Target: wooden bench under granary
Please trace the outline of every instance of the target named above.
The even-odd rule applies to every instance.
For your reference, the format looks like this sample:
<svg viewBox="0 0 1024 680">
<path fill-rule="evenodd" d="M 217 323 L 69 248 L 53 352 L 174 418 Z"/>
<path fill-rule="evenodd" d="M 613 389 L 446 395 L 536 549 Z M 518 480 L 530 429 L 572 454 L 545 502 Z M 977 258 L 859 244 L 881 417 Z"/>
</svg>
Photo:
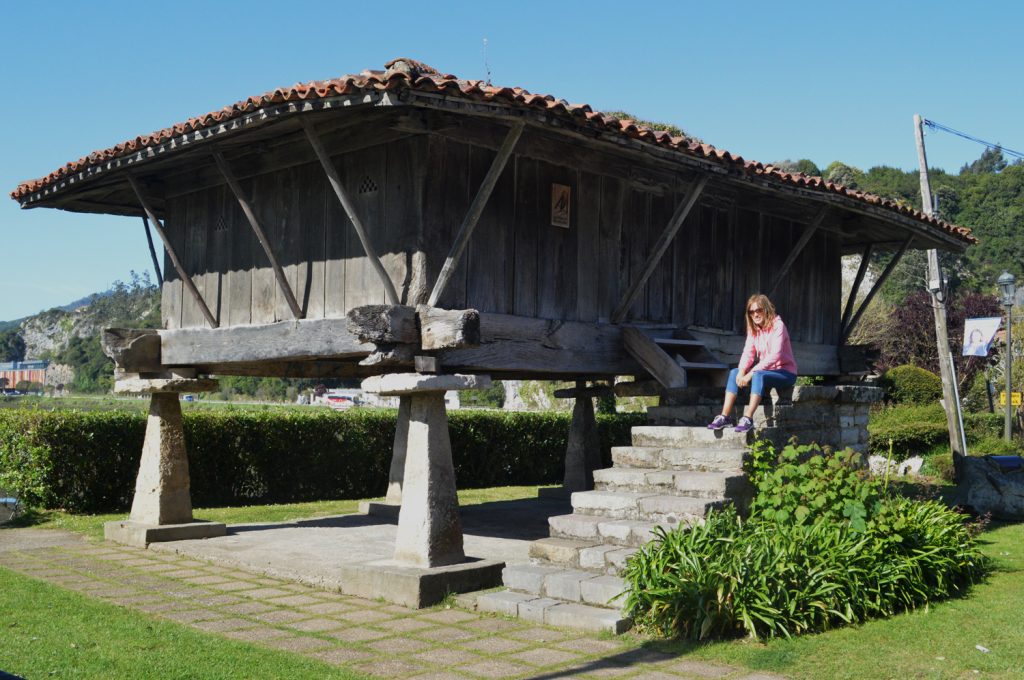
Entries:
<svg viewBox="0 0 1024 680">
<path fill-rule="evenodd" d="M 700 418 L 700 386 L 723 384 L 724 368 L 736 362 L 744 340 L 743 303 L 754 292 L 768 293 L 784 316 L 802 373 L 837 378 L 864 368 L 845 342 L 870 299 L 908 248 L 961 252 L 975 240 L 968 231 L 891 201 L 741 158 L 706 144 L 648 129 L 551 97 L 446 75 L 412 59 L 396 59 L 379 71 L 281 88 L 82 158 L 12 192 L 23 207 L 140 216 L 164 244 L 161 330 L 110 330 L 104 338 L 122 389 L 154 392 L 153 437 L 146 440 L 156 456 L 185 459 L 174 433 L 178 401 L 165 395 L 208 385 L 208 375 L 366 378 L 367 387 L 403 400 L 389 502 L 402 504 L 403 534 L 439 495 L 452 500 L 450 451 L 429 433 L 445 427 L 443 389 L 479 387 L 491 377 L 573 380 L 578 399 L 571 459 L 589 470 L 566 470 L 573 491 L 592 486 L 593 457 L 586 454 L 589 396 L 601 390 L 662 393 L 669 427 Z M 432 540 L 397 547 L 405 562 L 431 568 L 463 559 L 457 515 L 449 512 L 420 527 Z M 139 524 L 166 527 L 160 504 L 179 503 L 172 523 L 191 526 L 186 461 L 173 489 L 140 473 L 136 503 L 151 510 Z M 858 308 L 853 304 L 872 254 L 888 252 L 888 264 Z M 852 294 L 841 299 L 841 256 L 863 255 Z M 404 471 L 414 469 L 432 481 L 417 486 L 417 510 L 401 492 Z M 772 428 L 788 422 L 777 413 Z"/>
</svg>

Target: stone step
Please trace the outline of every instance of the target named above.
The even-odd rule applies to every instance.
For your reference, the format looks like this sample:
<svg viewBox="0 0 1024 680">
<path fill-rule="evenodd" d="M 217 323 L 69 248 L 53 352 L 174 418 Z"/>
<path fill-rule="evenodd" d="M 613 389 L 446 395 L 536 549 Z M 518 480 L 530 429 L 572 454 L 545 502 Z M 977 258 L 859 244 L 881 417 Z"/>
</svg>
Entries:
<svg viewBox="0 0 1024 680">
<path fill-rule="evenodd" d="M 632 431 L 632 445 L 646 447 L 679 448 L 697 447 L 704 448 L 746 448 L 753 440 L 753 431 L 738 433 L 731 428 L 719 430 L 711 430 L 706 427 L 695 427 L 651 425 L 647 426 L 633 426 Z"/>
<path fill-rule="evenodd" d="M 655 468 L 669 470 L 678 470 L 736 472 L 741 471 L 748 449 L 739 446 L 727 448 L 721 447 L 709 448 L 703 447 L 669 448 L 650 446 L 616 446 L 611 449 L 614 468 Z"/>
<path fill-rule="evenodd" d="M 558 565 L 570 568 L 580 567 L 579 558 L 581 550 L 601 545 L 600 538 L 586 539 L 579 539 L 550 536 L 546 538 L 536 540 L 531 543 L 529 549 L 530 558 L 539 562 Z"/>
<path fill-rule="evenodd" d="M 625 520 L 645 520 L 649 522 L 669 522 L 690 521 L 704 517 L 708 509 L 722 506 L 726 501 L 722 498 L 701 498 L 652 492 L 619 492 L 594 490 L 573 493 L 572 500 L 574 514 L 587 515 Z"/>
<path fill-rule="evenodd" d="M 669 493 L 700 498 L 723 498 L 732 499 L 749 495 L 749 483 L 745 475 L 738 471 L 710 471 L 614 467 L 594 471 L 595 490 L 616 491 Z"/>
<path fill-rule="evenodd" d="M 616 610 L 622 610 L 623 598 L 615 599 L 626 587 L 621 577 L 546 565 L 520 564 L 505 567 L 502 573 L 504 586 L 510 590 L 540 597 L 546 597 L 567 602 L 579 603 Z"/>
<path fill-rule="evenodd" d="M 696 518 L 679 521 L 666 520 L 657 522 L 634 520 L 613 519 L 599 516 L 573 513 L 573 514 L 548 517 L 551 537 L 592 544 L 572 546 L 579 553 L 575 559 L 567 554 L 568 544 L 561 546 L 566 548 L 566 552 L 559 555 L 553 550 L 538 547 L 538 551 L 544 550 L 545 554 L 530 555 L 565 564 L 574 564 L 585 569 L 605 570 L 607 566 L 603 560 L 596 560 L 592 558 L 601 547 L 616 550 L 620 548 L 634 548 L 642 546 L 655 538 L 654 529 L 659 526 L 666 531 L 696 523 Z"/>
<path fill-rule="evenodd" d="M 531 594 L 508 590 L 482 594 L 476 598 L 476 606 L 479 611 L 490 612 L 557 627 L 571 628 L 593 632 L 608 632 L 616 635 L 626 632 L 632 625 L 632 620 L 617 610 L 574 602 L 567 602 Z"/>
</svg>

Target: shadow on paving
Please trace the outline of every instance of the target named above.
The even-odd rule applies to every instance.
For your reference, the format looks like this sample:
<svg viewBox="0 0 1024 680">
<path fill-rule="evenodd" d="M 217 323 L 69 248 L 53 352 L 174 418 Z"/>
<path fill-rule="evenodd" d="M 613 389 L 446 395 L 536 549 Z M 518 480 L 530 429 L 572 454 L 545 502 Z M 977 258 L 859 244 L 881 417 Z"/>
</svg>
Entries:
<svg viewBox="0 0 1024 680">
<path fill-rule="evenodd" d="M 533 498 L 514 500 L 488 502 L 460 507 L 460 516 L 464 534 L 484 537 L 523 540 L 534 540 L 549 537 L 548 517 L 571 513 L 572 509 L 569 499 Z M 237 534 L 286 528 L 361 528 L 397 524 L 397 520 L 379 516 L 352 514 L 322 518 L 298 520 L 280 523 L 229 525 L 228 532 Z"/>
</svg>

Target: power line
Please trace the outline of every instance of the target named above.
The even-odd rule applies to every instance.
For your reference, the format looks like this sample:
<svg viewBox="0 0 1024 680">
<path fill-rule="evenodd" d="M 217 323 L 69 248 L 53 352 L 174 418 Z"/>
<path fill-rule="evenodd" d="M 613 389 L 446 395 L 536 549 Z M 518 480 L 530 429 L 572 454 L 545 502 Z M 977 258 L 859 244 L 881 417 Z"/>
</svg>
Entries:
<svg viewBox="0 0 1024 680">
<path fill-rule="evenodd" d="M 930 120 L 924 119 L 923 123 L 930 128 L 943 131 L 990 148 L 995 148 L 999 149 L 1005 154 L 1018 159 L 1024 159 L 1024 153 L 1010 149 L 999 144 L 989 142 Z"/>
</svg>

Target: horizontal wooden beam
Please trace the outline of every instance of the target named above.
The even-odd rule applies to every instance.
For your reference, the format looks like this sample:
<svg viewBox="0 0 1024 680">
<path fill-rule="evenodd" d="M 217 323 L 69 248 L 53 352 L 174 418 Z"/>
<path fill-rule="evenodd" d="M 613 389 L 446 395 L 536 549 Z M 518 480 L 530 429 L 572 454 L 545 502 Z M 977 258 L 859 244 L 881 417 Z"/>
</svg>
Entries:
<svg viewBox="0 0 1024 680">
<path fill-rule="evenodd" d="M 160 330 L 162 362 L 164 366 L 267 362 L 302 359 L 348 358 L 360 359 L 370 354 L 375 348 L 372 344 L 362 342 L 347 330 L 347 319 L 341 318 L 292 321 L 258 325 L 239 326 L 213 330 L 205 329 Z"/>
</svg>

